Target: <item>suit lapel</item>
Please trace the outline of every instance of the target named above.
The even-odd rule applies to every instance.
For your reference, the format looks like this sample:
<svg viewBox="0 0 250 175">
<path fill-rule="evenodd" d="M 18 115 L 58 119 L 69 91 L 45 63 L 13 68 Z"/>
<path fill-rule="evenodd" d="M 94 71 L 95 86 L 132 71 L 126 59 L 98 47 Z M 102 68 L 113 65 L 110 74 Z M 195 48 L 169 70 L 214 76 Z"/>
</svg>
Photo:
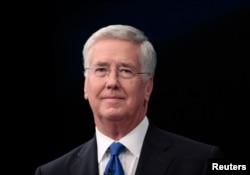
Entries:
<svg viewBox="0 0 250 175">
<path fill-rule="evenodd" d="M 95 137 L 90 140 L 90 141 L 83 145 L 83 147 L 79 153 L 78 154 L 76 159 L 71 167 L 71 174 L 74 175 L 96 175 L 100 174 L 98 172 L 97 151 L 96 137 L 95 139 Z"/>
<path fill-rule="evenodd" d="M 150 123 L 147 133 L 144 140 L 139 161 L 135 175 L 161 175 L 165 174 L 173 158 L 167 154 L 168 147 L 170 146 L 170 142 L 163 136 L 162 131 Z M 73 161 L 71 168 L 71 175 L 99 175 L 98 169 L 97 154 L 97 148 L 96 139 L 94 136 L 90 141 L 83 145 L 75 160 L 71 160 Z"/>
<path fill-rule="evenodd" d="M 150 124 L 146 135 L 143 144 L 140 158 L 138 164 L 136 172 L 136 175 L 162 175 L 166 173 L 167 169 L 170 164 L 172 157 L 168 155 L 166 150 L 167 150 L 170 144 L 170 142 L 165 138 L 167 137 L 163 137 L 161 130 L 160 130 L 151 124 Z"/>
</svg>

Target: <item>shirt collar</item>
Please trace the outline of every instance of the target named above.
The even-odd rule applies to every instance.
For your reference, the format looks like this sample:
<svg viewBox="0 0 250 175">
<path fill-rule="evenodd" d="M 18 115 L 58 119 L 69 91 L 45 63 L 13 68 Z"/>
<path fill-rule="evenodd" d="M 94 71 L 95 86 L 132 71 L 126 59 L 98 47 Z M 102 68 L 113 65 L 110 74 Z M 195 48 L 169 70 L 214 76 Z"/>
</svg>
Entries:
<svg viewBox="0 0 250 175">
<path fill-rule="evenodd" d="M 122 138 L 118 141 L 121 143 L 134 155 L 135 155 L 138 159 L 140 154 L 144 138 L 146 134 L 147 129 L 149 124 L 148 119 L 149 118 L 145 117 L 144 118 L 135 128 Z M 108 148 L 114 141 L 114 140 L 106 136 L 99 131 L 97 127 L 96 128 L 96 136 L 97 142 L 98 158 L 98 162 L 100 162 Z"/>
</svg>

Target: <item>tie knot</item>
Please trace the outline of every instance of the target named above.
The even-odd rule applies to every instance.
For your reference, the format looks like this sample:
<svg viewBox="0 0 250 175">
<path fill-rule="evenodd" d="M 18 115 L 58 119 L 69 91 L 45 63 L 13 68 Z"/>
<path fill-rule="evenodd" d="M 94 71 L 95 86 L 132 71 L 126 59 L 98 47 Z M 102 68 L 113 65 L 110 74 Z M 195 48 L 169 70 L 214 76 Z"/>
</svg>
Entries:
<svg viewBox="0 0 250 175">
<path fill-rule="evenodd" d="M 116 155 L 117 156 L 125 149 L 124 145 L 119 142 L 116 142 L 112 143 L 110 147 L 110 151 L 111 155 Z"/>
</svg>

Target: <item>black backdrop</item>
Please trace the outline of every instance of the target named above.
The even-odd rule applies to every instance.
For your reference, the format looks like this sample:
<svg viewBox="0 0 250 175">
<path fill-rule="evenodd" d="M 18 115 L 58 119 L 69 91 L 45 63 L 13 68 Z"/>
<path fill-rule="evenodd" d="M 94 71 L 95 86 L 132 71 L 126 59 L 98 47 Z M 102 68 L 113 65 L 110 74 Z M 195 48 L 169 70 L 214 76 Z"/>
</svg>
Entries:
<svg viewBox="0 0 250 175">
<path fill-rule="evenodd" d="M 39 52 L 43 52 L 42 56 L 37 53 L 35 63 L 43 66 L 39 67 L 39 72 L 34 75 L 40 80 L 33 84 L 32 97 L 29 102 L 35 112 L 29 114 L 33 116 L 32 125 L 28 133 L 32 135 L 29 139 L 32 143 L 28 148 L 31 153 L 29 159 L 29 173 L 33 174 L 36 167 L 57 157 L 91 138 L 94 133 L 94 125 L 91 111 L 88 104 L 83 98 L 82 53 L 82 47 L 87 38 L 99 28 L 111 24 L 127 24 L 132 25 L 144 31 L 155 47 L 158 59 L 155 80 L 155 84 L 148 111 L 148 116 L 152 122 L 164 129 L 204 142 L 219 146 L 225 153 L 228 158 L 235 159 L 248 159 L 249 139 L 249 124 L 247 120 L 249 116 L 249 66 L 247 62 L 249 58 L 249 2 L 244 0 L 230 1 L 219 0 L 185 1 L 142 1 L 123 0 L 119 1 L 93 1 L 89 2 L 59 1 L 52 1 L 48 4 L 49 10 L 48 26 L 49 36 L 45 43 L 39 44 Z M 43 29 L 37 31 L 36 36 L 44 33 Z"/>
</svg>

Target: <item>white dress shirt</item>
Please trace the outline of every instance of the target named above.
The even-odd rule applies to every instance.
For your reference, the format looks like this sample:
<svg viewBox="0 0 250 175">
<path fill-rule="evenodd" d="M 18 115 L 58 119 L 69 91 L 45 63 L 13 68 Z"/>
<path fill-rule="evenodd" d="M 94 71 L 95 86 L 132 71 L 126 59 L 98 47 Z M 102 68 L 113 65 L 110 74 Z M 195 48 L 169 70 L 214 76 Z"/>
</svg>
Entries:
<svg viewBox="0 0 250 175">
<path fill-rule="evenodd" d="M 121 163 L 123 167 L 124 173 L 126 175 L 134 175 L 136 170 L 141 150 L 144 138 L 146 134 L 148 127 L 149 124 L 147 116 L 139 123 L 139 125 L 122 138 L 118 141 L 123 144 L 126 148 L 124 152 L 120 153 L 119 158 Z M 110 145 L 115 141 L 101 133 L 96 127 L 97 151 L 98 160 L 99 168 L 99 175 L 103 175 L 104 174 L 105 168 L 110 158 L 110 155 L 108 151 L 107 151 Z"/>
</svg>

